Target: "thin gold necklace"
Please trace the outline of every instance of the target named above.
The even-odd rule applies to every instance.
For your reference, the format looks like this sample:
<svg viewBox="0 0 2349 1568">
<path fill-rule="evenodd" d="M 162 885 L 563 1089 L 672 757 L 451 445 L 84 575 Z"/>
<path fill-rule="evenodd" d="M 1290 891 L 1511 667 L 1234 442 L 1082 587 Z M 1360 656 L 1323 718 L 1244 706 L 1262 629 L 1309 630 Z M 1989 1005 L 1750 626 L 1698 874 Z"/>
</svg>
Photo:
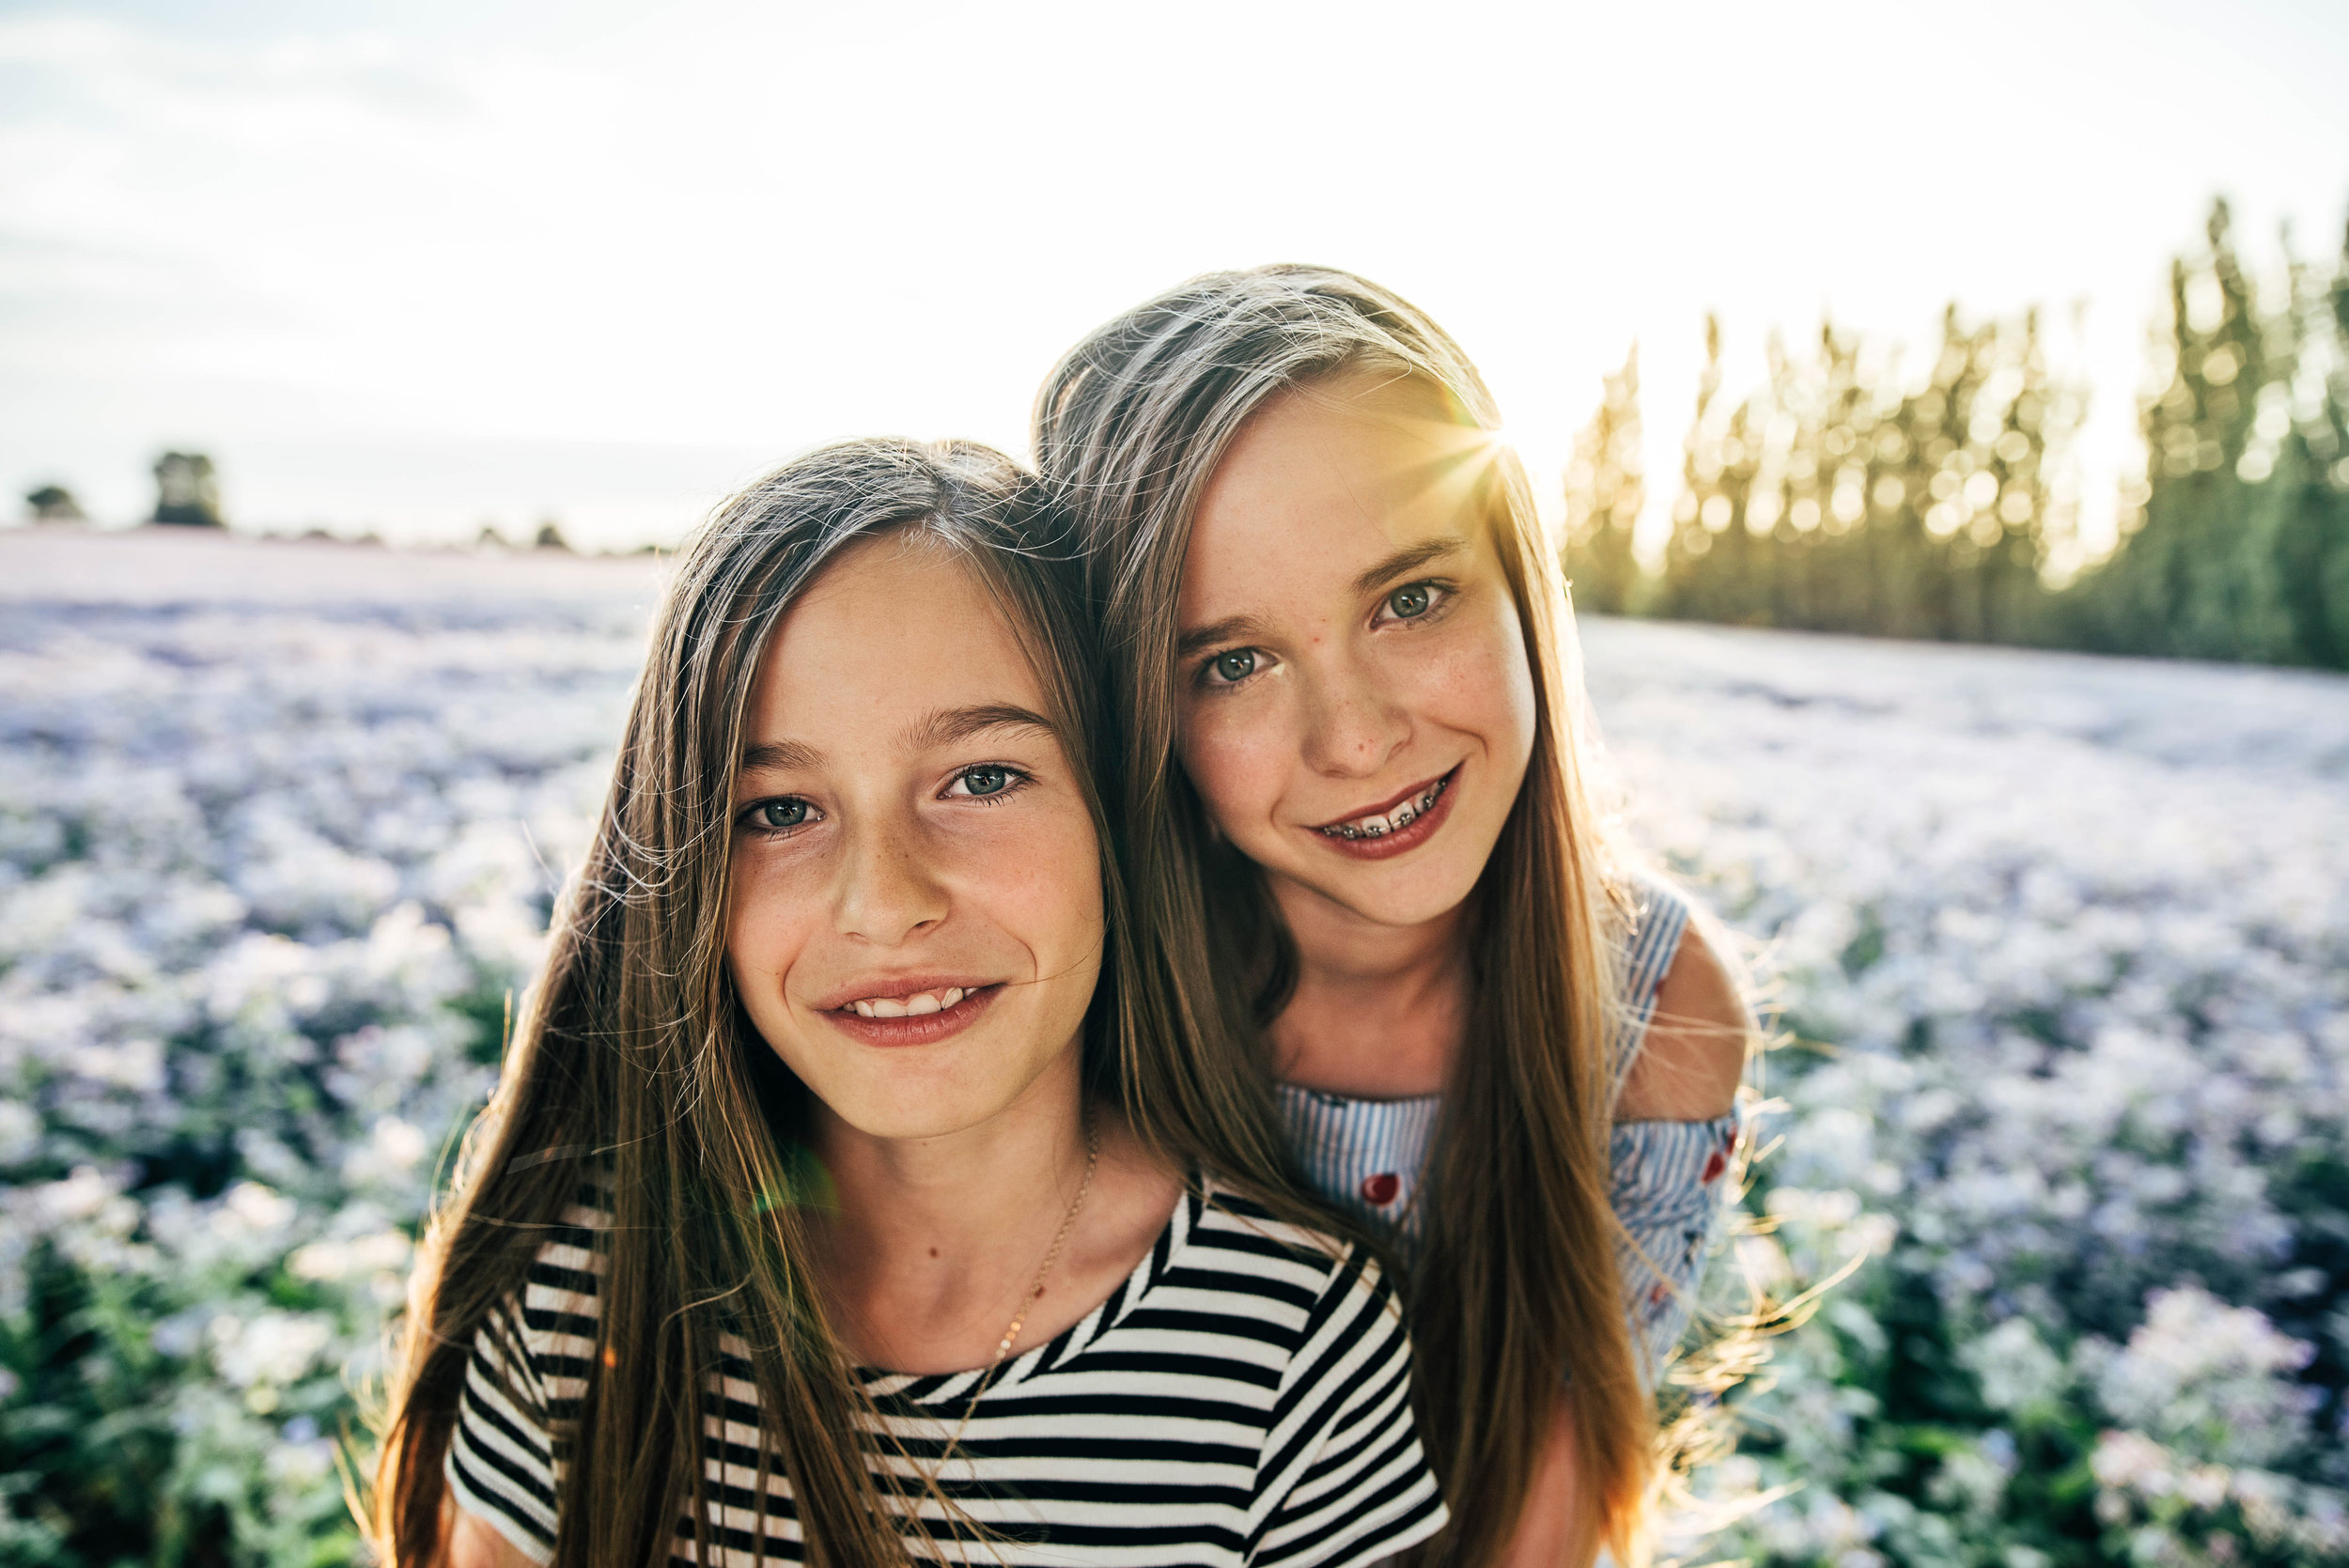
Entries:
<svg viewBox="0 0 2349 1568">
<path fill-rule="evenodd" d="M 1070 1204 L 1033 1283 L 998 1344 L 996 1351 L 974 1387 L 954 1434 L 938 1458 L 939 1474 L 958 1448 L 978 1404 L 1019 1336 L 1031 1309 L 1044 1292 L 1050 1273 L 1086 1200 L 1097 1162 L 1099 1141 L 1097 1126 L 1086 1117 L 1087 1160 L 1078 1193 Z"/>
<path fill-rule="evenodd" d="M 1034 1280 L 1003 1336 L 988 1370 L 990 1374 L 1003 1362 L 1017 1341 L 1034 1303 L 1044 1294 L 1049 1277 L 1086 1200 L 1097 1162 L 1098 1132 L 1087 1118 L 1087 1160 L 1079 1191 L 1066 1212 Z"/>
</svg>

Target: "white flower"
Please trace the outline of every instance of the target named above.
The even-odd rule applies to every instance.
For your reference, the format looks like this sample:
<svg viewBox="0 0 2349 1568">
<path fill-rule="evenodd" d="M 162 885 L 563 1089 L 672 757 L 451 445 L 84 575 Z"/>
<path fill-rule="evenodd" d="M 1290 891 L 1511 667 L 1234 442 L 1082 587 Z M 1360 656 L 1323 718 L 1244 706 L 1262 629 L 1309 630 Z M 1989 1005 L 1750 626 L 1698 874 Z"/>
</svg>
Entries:
<svg viewBox="0 0 2349 1568">
<path fill-rule="evenodd" d="M 2294 1452 L 2310 1438 L 2308 1421 L 2322 1395 L 2318 1389 L 2299 1384 L 2291 1375 L 2308 1364 L 2316 1347 L 2279 1333 L 2263 1314 L 2249 1308 L 2232 1308 L 2196 1287 L 2152 1292 L 2145 1320 L 2120 1352 L 2098 1356 L 2094 1381 L 2099 1400 L 2114 1419 L 2193 1458 L 2226 1465 L 2266 1465 Z"/>
<path fill-rule="evenodd" d="M 221 1206 L 214 1213 L 214 1228 L 234 1235 L 279 1231 L 291 1224 L 298 1211 L 295 1204 L 261 1183 L 247 1181 L 235 1184 L 224 1196 Z"/>
<path fill-rule="evenodd" d="M 2062 1359 L 2048 1348 L 2028 1320 L 2012 1318 L 1961 1347 L 1958 1359 L 1977 1377 L 1984 1402 L 2000 1412 L 2022 1412 L 2052 1405 L 2065 1393 L 2065 1371 Z"/>
<path fill-rule="evenodd" d="M 351 1150 L 343 1162 L 343 1179 L 355 1186 L 396 1179 L 412 1171 L 426 1155 L 428 1146 L 422 1131 L 412 1124 L 392 1115 L 376 1119 L 367 1142 Z"/>
<path fill-rule="evenodd" d="M 241 1389 L 262 1385 L 281 1387 L 295 1382 L 308 1372 L 334 1338 L 333 1322 L 323 1314 L 264 1311 L 248 1319 L 226 1314 L 213 1319 L 206 1331 L 215 1367 L 226 1381 Z"/>
<path fill-rule="evenodd" d="M 150 1039 L 139 1039 L 114 1046 L 84 1045 L 75 1049 L 68 1059 L 72 1068 L 88 1079 L 142 1093 L 155 1093 L 165 1085 L 163 1050 L 160 1043 Z"/>
<path fill-rule="evenodd" d="M 340 1241 L 323 1240 L 304 1246 L 288 1256 L 288 1269 L 297 1277 L 314 1281 L 338 1281 L 359 1273 L 404 1269 L 413 1250 L 407 1236 L 392 1230 Z"/>
<path fill-rule="evenodd" d="M 119 1184 L 90 1165 L 79 1166 L 66 1178 L 34 1189 L 37 1210 L 42 1221 L 53 1226 L 94 1220 L 110 1208 L 119 1193 Z"/>
<path fill-rule="evenodd" d="M 31 1106 L 19 1098 L 0 1096 L 0 1166 L 15 1165 L 31 1159 L 39 1150 L 42 1135 L 41 1119 Z"/>
</svg>

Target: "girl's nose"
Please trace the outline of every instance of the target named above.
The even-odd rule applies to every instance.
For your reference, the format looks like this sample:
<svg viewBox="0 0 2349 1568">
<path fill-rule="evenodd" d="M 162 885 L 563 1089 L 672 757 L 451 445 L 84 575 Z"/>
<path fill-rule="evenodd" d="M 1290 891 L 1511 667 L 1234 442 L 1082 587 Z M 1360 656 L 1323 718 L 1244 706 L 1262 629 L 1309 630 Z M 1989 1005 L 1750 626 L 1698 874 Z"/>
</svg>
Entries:
<svg viewBox="0 0 2349 1568">
<path fill-rule="evenodd" d="M 921 930 L 944 919 L 948 909 L 945 890 L 935 878 L 910 823 L 870 823 L 852 832 L 840 881 L 836 919 L 843 933 L 882 946 L 895 947 Z"/>
<path fill-rule="evenodd" d="M 1409 715 L 1392 702 L 1375 681 L 1351 669 L 1330 670 L 1316 683 L 1304 737 L 1305 762 L 1317 772 L 1342 777 L 1375 777 L 1411 736 Z"/>
</svg>

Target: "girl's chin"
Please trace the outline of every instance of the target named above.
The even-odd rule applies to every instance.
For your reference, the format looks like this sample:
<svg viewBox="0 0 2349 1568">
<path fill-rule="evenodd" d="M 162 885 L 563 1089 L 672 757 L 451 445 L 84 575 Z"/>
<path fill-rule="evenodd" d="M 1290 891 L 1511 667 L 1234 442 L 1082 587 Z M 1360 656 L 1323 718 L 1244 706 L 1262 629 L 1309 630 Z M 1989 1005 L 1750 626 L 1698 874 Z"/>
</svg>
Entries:
<svg viewBox="0 0 2349 1568">
<path fill-rule="evenodd" d="M 1310 877 L 1292 874 L 1273 878 L 1276 888 L 1283 881 L 1313 895 L 1313 900 L 1370 924 L 1403 929 L 1416 928 L 1455 913 L 1472 894 L 1482 870 L 1482 862 L 1463 867 L 1439 862 L 1370 862 L 1350 863 L 1338 868 L 1315 867 Z M 1289 898 L 1279 898 L 1294 927 L 1300 911 L 1289 907 Z"/>
<path fill-rule="evenodd" d="M 972 1132 L 1003 1116 L 1019 1100 L 1028 1085 L 995 1080 L 976 1082 L 956 1079 L 924 1084 L 919 1094 L 892 1093 L 888 1085 L 864 1084 L 825 1102 L 832 1121 L 857 1139 L 875 1143 L 920 1145 Z"/>
<path fill-rule="evenodd" d="M 1073 1116 L 1078 1107 L 1081 1019 L 1046 1018 L 1015 1005 L 1000 1009 L 984 1029 L 972 1030 L 926 1048 L 880 1050 L 821 1045 L 794 1068 L 834 1128 L 859 1141 L 912 1145 L 971 1134 L 1011 1116 L 1032 1132 L 1038 1110 L 1051 1117 L 1052 1079 L 1069 1085 L 1068 1110 Z M 1066 1042 L 1058 1052 L 1034 1048 L 1036 1040 L 1057 1034 Z"/>
</svg>

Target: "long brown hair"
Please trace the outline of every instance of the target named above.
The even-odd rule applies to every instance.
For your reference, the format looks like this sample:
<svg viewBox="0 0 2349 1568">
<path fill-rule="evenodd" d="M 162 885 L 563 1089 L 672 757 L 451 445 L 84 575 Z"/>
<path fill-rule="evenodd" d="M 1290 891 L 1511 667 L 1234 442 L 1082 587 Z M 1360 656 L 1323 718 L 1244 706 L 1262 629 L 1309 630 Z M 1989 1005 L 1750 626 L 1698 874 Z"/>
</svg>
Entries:
<svg viewBox="0 0 2349 1568">
<path fill-rule="evenodd" d="M 723 961 L 735 770 L 748 693 L 777 620 L 846 547 L 894 531 L 941 545 L 978 573 L 1024 643 L 1099 838 L 1108 945 L 1082 1046 L 1087 1091 L 1119 1107 L 1158 1156 L 1302 1219 L 1306 1212 L 1282 1192 L 1277 1129 L 1261 1107 L 1202 1094 L 1195 1057 L 1121 986 L 1134 952 L 1112 826 L 1093 782 L 1100 700 L 1075 561 L 1030 476 L 988 447 L 865 440 L 825 448 L 780 468 L 723 505 L 685 549 L 660 613 L 593 846 L 560 907 L 545 970 L 527 1000 L 497 1094 L 468 1136 L 451 1196 L 434 1220 L 411 1293 L 372 1505 L 380 1553 L 398 1564 L 428 1561 L 439 1538 L 443 1471 L 476 1332 L 496 1332 L 538 1249 L 585 1187 L 611 1217 L 590 1393 L 553 1435 L 564 1464 L 554 1561 L 563 1568 L 624 1568 L 667 1560 L 680 1517 L 694 1520 L 700 1561 L 714 1561 L 701 1441 L 722 1333 L 749 1345 L 767 1430 L 761 1460 L 788 1475 L 809 1562 L 848 1568 L 905 1561 L 895 1516 L 879 1499 L 856 1436 L 868 1407 L 810 1282 L 803 1089 L 749 1025 Z"/>
<path fill-rule="evenodd" d="M 1521 464 L 1498 442 L 1475 493 L 1514 594 L 1538 697 L 1536 739 L 1526 777 L 1475 894 L 1471 1001 L 1465 1046 L 1450 1073 L 1428 1190 L 1433 1206 L 1417 1276 L 1443 1286 L 1412 1293 L 1424 1423 L 1455 1523 L 1439 1548 L 1450 1561 L 1481 1565 L 1503 1546 L 1525 1500 L 1563 1375 L 1577 1436 L 1586 1553 L 1603 1540 L 1626 1560 L 1642 1551 L 1641 1500 L 1652 1459 L 1655 1417 L 1638 1379 L 1620 1298 L 1606 1169 L 1610 1108 L 1604 1043 L 1617 991 L 1610 946 L 1600 936 L 1613 890 L 1578 757 L 1570 624 Z M 1499 430 L 1496 404 L 1465 353 L 1424 314 L 1377 285 L 1335 269 L 1274 267 L 1202 276 L 1114 319 L 1067 352 L 1035 403 L 1035 454 L 1055 499 L 1084 533 L 1120 719 L 1138 943 L 1150 961 L 1128 984 L 1190 1021 L 1215 1070 L 1242 1091 L 1269 1094 L 1259 1033 L 1286 1000 L 1295 951 L 1259 872 L 1209 831 L 1205 807 L 1177 763 L 1177 599 L 1192 519 L 1205 487 L 1244 422 L 1275 395 L 1363 369 L 1408 379 L 1437 396 L 1463 427 Z"/>
</svg>

